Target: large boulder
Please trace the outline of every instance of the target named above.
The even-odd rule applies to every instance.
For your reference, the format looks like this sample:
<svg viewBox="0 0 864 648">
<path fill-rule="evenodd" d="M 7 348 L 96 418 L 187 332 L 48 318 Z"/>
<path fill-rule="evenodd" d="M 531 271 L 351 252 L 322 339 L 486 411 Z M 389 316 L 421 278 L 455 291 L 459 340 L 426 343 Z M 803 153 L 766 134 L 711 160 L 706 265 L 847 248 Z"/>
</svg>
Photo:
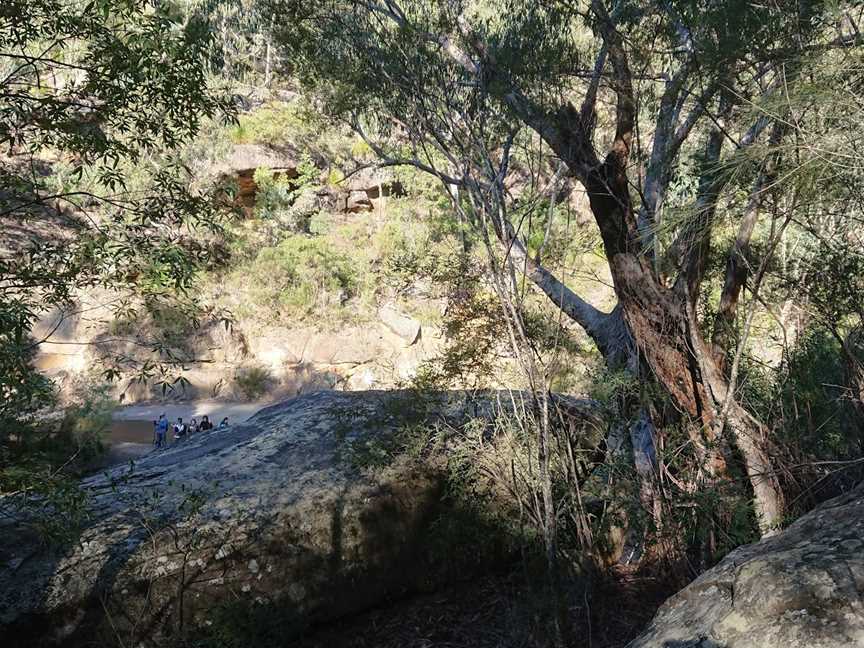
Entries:
<svg viewBox="0 0 864 648">
<path fill-rule="evenodd" d="M 628 648 L 859 648 L 864 647 L 864 487 L 830 501 L 800 519 L 780 534 L 733 551 L 718 565 L 704 574 L 664 604 L 645 633 L 631 643 Z"/>
<path fill-rule="evenodd" d="M 420 322 L 402 312 L 397 308 L 390 304 L 384 304 L 378 308 L 378 315 L 380 319 L 387 327 L 391 331 L 405 341 L 405 345 L 410 346 L 417 342 L 421 336 L 422 330 Z"/>
<path fill-rule="evenodd" d="M 4 646 L 65 645 L 153 645 L 171 635 L 204 632 L 222 616 L 258 614 L 263 609 L 283 625 L 286 638 L 311 623 L 361 610 L 404 592 L 431 586 L 430 579 L 456 565 L 453 552 L 433 529 L 451 513 L 446 498 L 442 498 L 442 475 L 432 461 L 421 461 L 393 451 L 380 461 L 396 431 L 445 419 L 451 426 L 475 417 L 490 417 L 511 401 L 510 395 L 446 393 L 418 396 L 411 392 L 323 392 L 293 399 L 264 409 L 243 424 L 198 434 L 165 450 L 155 450 L 131 466 L 120 466 L 82 481 L 89 498 L 89 517 L 74 542 L 62 548 L 45 548 L 9 496 L 0 500 L 0 631 Z M 481 566 L 504 556 L 489 533 L 482 544 L 466 546 L 468 564 Z"/>
<path fill-rule="evenodd" d="M 350 174 L 340 185 L 342 192 L 341 211 L 351 213 L 355 213 L 373 210 L 381 205 L 386 198 L 392 196 L 397 197 L 406 196 L 406 190 L 400 181 L 396 179 L 392 170 L 369 167 Z"/>
</svg>

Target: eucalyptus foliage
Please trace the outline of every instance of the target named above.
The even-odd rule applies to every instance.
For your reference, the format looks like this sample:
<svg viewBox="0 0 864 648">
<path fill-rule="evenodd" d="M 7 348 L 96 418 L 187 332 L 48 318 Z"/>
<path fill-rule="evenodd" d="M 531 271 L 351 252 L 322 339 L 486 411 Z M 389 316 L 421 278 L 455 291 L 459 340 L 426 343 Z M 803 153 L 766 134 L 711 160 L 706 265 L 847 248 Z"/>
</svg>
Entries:
<svg viewBox="0 0 864 648">
<path fill-rule="evenodd" d="M 69 308 L 78 289 L 100 287 L 157 298 L 164 293 L 188 289 L 197 268 L 211 257 L 212 251 L 199 234 L 219 229 L 217 206 L 208 195 L 190 192 L 187 170 L 170 159 L 170 151 L 195 136 L 203 119 L 231 116 L 234 104 L 210 88 L 202 60 L 212 40 L 202 21 L 179 22 L 169 14 L 165 3 L 147 0 L 7 0 L 0 7 L 0 218 L 4 235 L 0 252 L 0 422 L 3 442 L 22 438 L 20 425 L 51 400 L 51 385 L 32 371 L 31 359 L 39 342 L 28 335 L 37 319 L 57 307 Z"/>
<path fill-rule="evenodd" d="M 456 209 L 490 245 L 490 265 L 502 257 L 500 275 L 521 273 L 587 333 L 612 369 L 626 367 L 644 383 L 660 383 L 669 397 L 657 400 L 647 388 L 628 400 L 621 411 L 633 422 L 650 409 L 655 425 L 672 429 L 683 419 L 701 467 L 682 480 L 716 484 L 736 446 L 743 459 L 763 534 L 780 525 L 785 504 L 771 438 L 783 417 L 759 421 L 741 383 L 763 351 L 752 332 L 770 318 L 785 337 L 780 355 L 792 355 L 795 341 L 806 337 L 805 312 L 814 310 L 842 336 L 861 320 L 855 304 L 861 270 L 854 258 L 861 246 L 860 168 L 861 12 L 855 4 L 808 1 L 750 2 L 554 0 L 550 2 L 464 0 L 270 1 L 276 15 L 275 35 L 304 83 L 330 116 L 352 126 L 386 166 L 410 165 L 436 176 Z M 618 301 L 616 309 L 604 313 L 578 295 L 564 268 L 543 267 L 539 253 L 551 228 L 536 243 L 533 224 L 542 221 L 560 173 L 576 179 L 587 194 Z M 634 454 L 665 437 L 662 429 L 647 433 L 633 427 Z M 828 261 L 843 278 L 828 285 L 813 268 Z M 800 324 L 788 332 L 788 313 L 795 310 Z"/>
</svg>

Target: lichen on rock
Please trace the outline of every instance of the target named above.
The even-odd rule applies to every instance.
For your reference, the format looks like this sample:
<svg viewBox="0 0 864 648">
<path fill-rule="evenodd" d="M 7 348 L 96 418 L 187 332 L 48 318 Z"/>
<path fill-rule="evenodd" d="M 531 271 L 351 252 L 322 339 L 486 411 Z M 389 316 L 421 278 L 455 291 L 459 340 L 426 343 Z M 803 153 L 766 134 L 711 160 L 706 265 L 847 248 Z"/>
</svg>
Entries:
<svg viewBox="0 0 864 648">
<path fill-rule="evenodd" d="M 664 604 L 647 630 L 627 648 L 858 648 L 864 645 L 864 553 L 861 549 L 864 532 L 864 487 L 830 501 L 800 519 L 783 532 L 758 543 L 739 548 Z"/>
</svg>

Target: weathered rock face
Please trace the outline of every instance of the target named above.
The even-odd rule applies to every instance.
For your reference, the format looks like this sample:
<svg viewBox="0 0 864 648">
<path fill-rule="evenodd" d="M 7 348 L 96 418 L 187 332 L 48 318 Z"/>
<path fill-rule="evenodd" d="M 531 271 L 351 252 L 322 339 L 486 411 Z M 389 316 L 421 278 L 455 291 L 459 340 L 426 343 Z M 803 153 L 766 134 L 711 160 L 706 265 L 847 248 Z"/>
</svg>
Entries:
<svg viewBox="0 0 864 648">
<path fill-rule="evenodd" d="M 385 304 L 379 307 L 378 312 L 380 320 L 395 334 L 404 340 L 407 346 L 412 345 L 420 339 L 422 331 L 420 323 L 414 319 L 401 312 L 395 307 L 389 304 Z"/>
<path fill-rule="evenodd" d="M 256 144 L 239 144 L 208 170 L 206 174 L 234 184 L 236 206 L 242 208 L 247 217 L 251 217 L 254 211 L 258 186 L 254 179 L 255 171 L 264 166 L 274 172 L 274 177 L 292 180 L 299 178 L 299 152 L 292 148 L 277 148 Z M 330 187 L 315 191 L 318 208 L 323 206 L 347 213 L 369 212 L 384 205 L 386 197 L 406 195 L 405 187 L 389 171 L 370 168 L 352 174 L 338 187 Z"/>
<path fill-rule="evenodd" d="M 251 217 L 255 206 L 255 199 L 258 189 L 254 176 L 256 170 L 261 167 L 266 167 L 274 172 L 274 177 L 284 177 L 291 180 L 299 177 L 296 150 L 278 150 L 270 147 L 254 144 L 241 144 L 236 146 L 208 172 L 224 181 L 233 181 L 236 186 L 235 204 L 244 210 L 247 217 Z"/>
<path fill-rule="evenodd" d="M 168 449 L 151 452 L 133 467 L 121 466 L 82 482 L 92 499 L 90 518 L 74 545 L 63 551 L 40 548 L 30 529 L 11 511 L 9 500 L 0 500 L 0 632 L 4 646 L 52 644 L 79 645 L 92 641 L 122 645 L 150 645 L 151 640 L 207 627 L 223 606 L 271 606 L 290 628 L 362 609 L 409 589 L 422 588 L 438 570 L 430 542 L 429 526 L 446 513 L 441 496 L 442 481 L 432 468 L 406 459 L 372 470 L 363 458 L 370 440 L 424 420 L 464 421 L 468 416 L 488 415 L 492 401 L 471 401 L 462 393 L 441 394 L 422 401 L 407 392 L 323 392 L 290 400 L 262 410 L 246 423 L 222 430 L 200 433 Z M 479 565 L 488 557 L 479 553 L 475 560 Z M 490 552 L 488 544 L 476 551 Z"/>
<path fill-rule="evenodd" d="M 646 632 L 630 644 L 629 648 L 857 648 L 864 646 L 864 487 L 832 500 L 799 520 L 781 534 L 733 551 L 722 562 L 665 603 Z"/>
<path fill-rule="evenodd" d="M 371 211 L 384 205 L 386 197 L 393 196 L 406 196 L 405 187 L 393 176 L 392 172 L 385 169 L 368 168 L 352 174 L 339 186 L 342 192 L 338 202 L 342 212 L 355 213 Z"/>
<path fill-rule="evenodd" d="M 259 325 L 254 322 L 236 322 L 229 330 L 219 321 L 204 322 L 184 339 L 183 348 L 174 348 L 175 356 L 187 359 L 184 376 L 189 382 L 168 395 L 173 400 L 210 399 L 243 400 L 249 398 L 235 379 L 247 366 L 264 369 L 270 376 L 266 398 L 271 401 L 326 389 L 362 390 L 388 388 L 411 381 L 421 364 L 439 354 L 445 341 L 439 327 L 429 325 L 422 328 L 419 322 L 394 305 L 384 304 L 375 320 L 331 330 L 316 325 Z M 36 368 L 56 381 L 68 394 L 75 394 L 79 380 L 86 380 L 90 368 L 118 356 L 135 358 L 144 363 L 150 351 L 131 338 L 114 334 L 109 328 L 113 315 L 108 304 L 117 297 L 112 293 L 90 290 L 74 307 L 74 311 L 86 311 L 86 318 L 57 309 L 45 316 L 32 331 L 36 340 L 51 335 L 50 340 L 41 343 Z M 164 398 L 158 386 L 117 381 L 117 396 L 122 390 L 126 404 Z M 444 302 L 416 297 L 411 303 L 443 312 Z"/>
</svg>

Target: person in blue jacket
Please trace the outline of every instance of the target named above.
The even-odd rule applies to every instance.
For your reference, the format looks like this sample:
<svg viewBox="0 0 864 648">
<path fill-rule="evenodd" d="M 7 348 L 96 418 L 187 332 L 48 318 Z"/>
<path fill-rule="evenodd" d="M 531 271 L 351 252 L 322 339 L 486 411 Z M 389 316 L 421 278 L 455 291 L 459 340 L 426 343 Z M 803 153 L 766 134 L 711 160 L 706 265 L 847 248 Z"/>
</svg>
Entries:
<svg viewBox="0 0 864 648">
<path fill-rule="evenodd" d="M 158 449 L 164 447 L 166 440 L 166 436 L 168 428 L 168 421 L 165 414 L 163 412 L 157 421 L 154 422 L 155 439 L 154 444 Z"/>
</svg>

